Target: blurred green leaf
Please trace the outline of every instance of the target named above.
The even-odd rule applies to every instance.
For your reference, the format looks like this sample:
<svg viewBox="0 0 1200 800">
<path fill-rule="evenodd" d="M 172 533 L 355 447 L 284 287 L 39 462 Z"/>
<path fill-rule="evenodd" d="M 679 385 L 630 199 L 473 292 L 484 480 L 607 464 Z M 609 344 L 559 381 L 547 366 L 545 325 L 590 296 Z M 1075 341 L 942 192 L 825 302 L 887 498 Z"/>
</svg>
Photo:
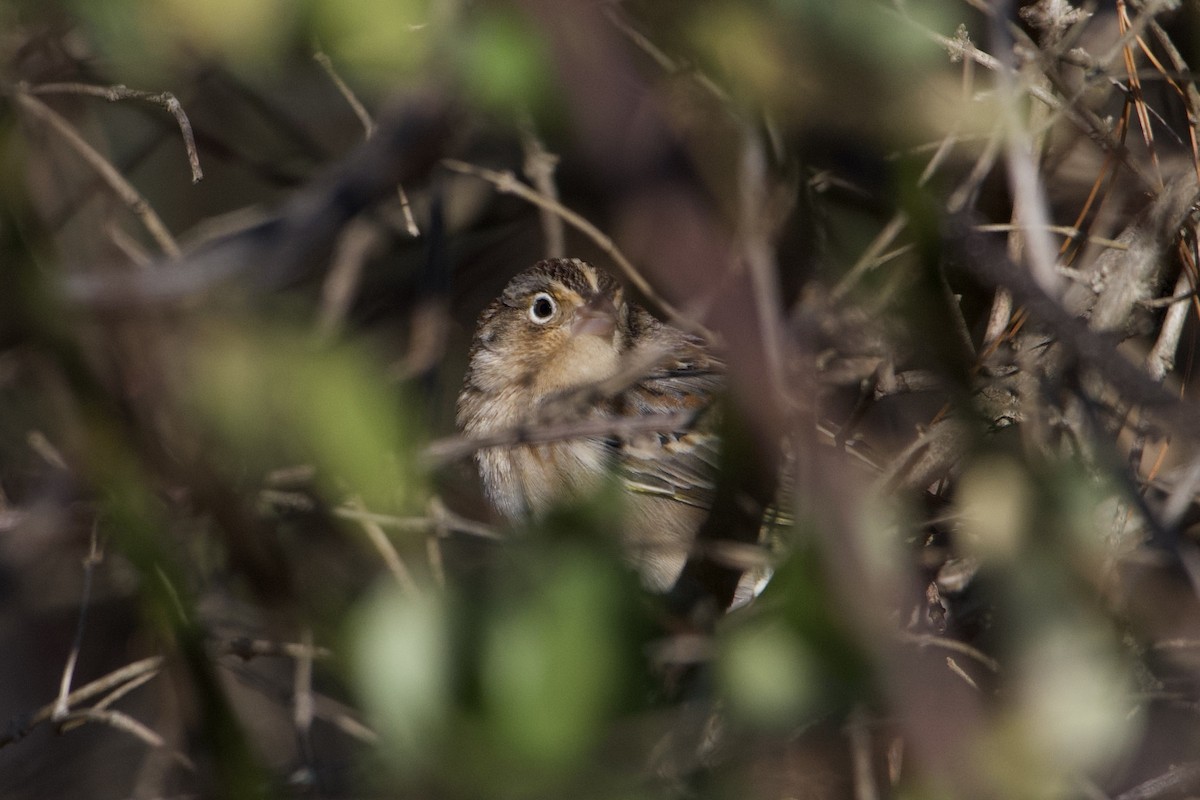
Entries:
<svg viewBox="0 0 1200 800">
<path fill-rule="evenodd" d="M 548 767 L 563 767 L 580 758 L 600 735 L 600 724 L 612 710 L 615 697 L 624 683 L 622 622 L 617 610 L 626 607 L 619 594 L 626 585 L 589 550 L 571 545 L 552 548 L 541 562 L 536 593 L 516 592 L 501 608 L 486 634 L 482 666 L 485 701 L 503 747 L 513 749 L 523 758 Z"/>
<path fill-rule="evenodd" d="M 794 724 L 815 699 L 819 676 L 811 655 L 795 632 L 777 621 L 758 622 L 733 629 L 721 638 L 718 673 L 722 696 L 728 700 L 731 712 L 751 724 L 772 727 Z"/>
<path fill-rule="evenodd" d="M 296 463 L 313 463 L 326 488 L 335 496 L 348 491 L 361 496 L 370 509 L 394 511 L 419 506 L 425 495 L 425 483 L 415 462 L 420 442 L 395 393 L 382 384 L 383 368 L 352 348 L 327 349 L 314 345 L 305 334 L 281 328 L 233 326 L 201 336 L 190 389 L 192 402 L 231 447 L 254 469 L 265 470 Z"/>
<path fill-rule="evenodd" d="M 143 81 L 152 86 L 161 83 L 163 68 L 174 66 L 182 54 L 199 54 L 245 70 L 261 70 L 275 64 L 294 40 L 302 24 L 302 5 L 286 0 L 258 0 L 249 3 L 238 0 L 215 0 L 199 3 L 182 0 L 107 0 L 103 2 L 75 1 L 74 10 L 94 34 L 101 49 L 116 64 L 123 79 Z"/>
<path fill-rule="evenodd" d="M 462 78 L 475 100 L 486 108 L 501 113 L 525 111 L 533 112 L 548 99 L 553 72 L 544 38 L 532 27 L 527 19 L 510 12 L 486 11 L 475 16 L 470 34 L 463 43 L 460 64 Z"/>
<path fill-rule="evenodd" d="M 447 607 L 440 596 L 406 597 L 395 586 L 386 586 L 366 601 L 350 629 L 353 674 L 368 714 L 390 746 L 388 751 L 401 759 L 418 763 L 437 752 L 450 720 L 452 669 L 449 656 L 450 651 Z"/>
<path fill-rule="evenodd" d="M 364 0 L 346 3 L 341 0 L 312 0 L 312 16 L 319 44 L 333 59 L 338 69 L 354 75 L 355 79 L 373 82 L 385 87 L 392 87 L 426 64 L 444 33 L 438 25 L 449 21 L 438 14 L 439 7 L 444 10 L 448 6 L 426 0 Z"/>
</svg>

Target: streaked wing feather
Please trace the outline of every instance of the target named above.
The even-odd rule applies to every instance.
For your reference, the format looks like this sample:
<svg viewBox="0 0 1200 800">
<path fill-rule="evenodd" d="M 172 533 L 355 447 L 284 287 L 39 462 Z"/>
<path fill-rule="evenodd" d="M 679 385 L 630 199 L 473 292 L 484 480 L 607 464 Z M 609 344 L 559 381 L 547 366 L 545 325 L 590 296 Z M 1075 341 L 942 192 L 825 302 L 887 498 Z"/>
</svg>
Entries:
<svg viewBox="0 0 1200 800">
<path fill-rule="evenodd" d="M 622 478 L 632 492 L 666 497 L 694 507 L 708 508 L 712 501 L 720 442 L 714 432 L 712 401 L 724 385 L 722 362 L 706 351 L 699 339 L 676 330 L 663 328 L 658 331 L 660 340 L 665 339 L 670 354 L 636 384 L 622 393 L 620 414 L 643 415 L 692 411 L 696 414 L 687 428 L 669 433 L 651 433 L 625 439 L 619 443 Z"/>
</svg>

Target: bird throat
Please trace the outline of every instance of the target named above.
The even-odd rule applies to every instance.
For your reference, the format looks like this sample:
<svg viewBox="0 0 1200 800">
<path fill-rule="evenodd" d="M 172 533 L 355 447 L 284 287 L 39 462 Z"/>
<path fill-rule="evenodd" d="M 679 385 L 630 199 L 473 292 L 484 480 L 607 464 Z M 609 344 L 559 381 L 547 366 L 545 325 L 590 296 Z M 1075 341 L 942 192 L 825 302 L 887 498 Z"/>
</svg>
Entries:
<svg viewBox="0 0 1200 800">
<path fill-rule="evenodd" d="M 540 399 L 569 390 L 581 388 L 604 381 L 616 374 L 620 365 L 620 356 L 611 339 L 585 334 L 569 338 L 534 376 L 533 387 L 535 396 Z"/>
</svg>

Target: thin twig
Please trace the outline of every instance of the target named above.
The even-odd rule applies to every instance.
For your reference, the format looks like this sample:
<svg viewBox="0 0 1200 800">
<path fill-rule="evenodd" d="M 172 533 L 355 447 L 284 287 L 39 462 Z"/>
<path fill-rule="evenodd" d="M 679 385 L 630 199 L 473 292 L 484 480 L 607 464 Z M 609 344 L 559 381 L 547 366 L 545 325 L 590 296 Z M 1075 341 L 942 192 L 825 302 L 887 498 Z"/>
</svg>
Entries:
<svg viewBox="0 0 1200 800">
<path fill-rule="evenodd" d="M 381 238 L 375 225 L 363 218 L 357 218 L 349 223 L 338 238 L 331 264 L 322 286 L 317 322 L 318 337 L 328 339 L 337 333 L 350 309 L 360 284 L 363 268 L 368 259 L 378 250 L 381 244 Z"/>
<path fill-rule="evenodd" d="M 342 78 L 334 66 L 330 57 L 322 51 L 317 51 L 312 58 L 321 66 L 358 119 L 364 130 L 366 138 L 370 138 L 375 132 L 376 124 L 373 118 L 356 94 Z"/>
<path fill-rule="evenodd" d="M 55 130 L 103 179 L 122 202 L 138 217 L 166 255 L 174 259 L 180 256 L 179 247 L 161 219 L 148 202 L 129 181 L 124 178 L 115 167 L 84 139 L 66 119 L 27 91 L 17 91 L 16 98 L 19 105 L 26 111 Z"/>
<path fill-rule="evenodd" d="M 515 195 L 538 207 L 547 209 L 558 215 L 568 224 L 585 235 L 613 260 L 633 285 L 652 302 L 661 308 L 674 324 L 711 340 L 717 338 L 705 326 L 683 313 L 659 295 L 627 258 L 623 255 L 610 238 L 582 216 L 538 192 L 522 182 L 510 171 L 501 172 L 481 167 L 458 160 L 446 158 L 441 163 L 447 168 L 458 173 L 473 176 L 493 184 L 499 192 Z"/>
<path fill-rule="evenodd" d="M 904 632 L 900 634 L 901 640 L 921 648 L 932 647 L 949 650 L 970 657 L 994 673 L 999 673 L 1000 669 L 999 662 L 972 646 L 963 642 L 929 634 L 919 634 Z"/>
<path fill-rule="evenodd" d="M 855 800 L 878 800 L 879 793 L 874 774 L 872 752 L 871 736 L 867 726 L 866 712 L 862 706 L 857 706 L 851 713 L 846 727 L 851 749 L 854 793 Z"/>
<path fill-rule="evenodd" d="M 161 736 L 131 716 L 117 710 L 88 708 L 72 712 L 63 722 L 64 730 L 89 722 L 101 723 L 134 736 L 155 749 L 169 749 Z M 172 756 L 183 766 L 191 770 L 195 769 L 194 763 L 183 754 L 172 750 Z"/>
<path fill-rule="evenodd" d="M 1175 356 L 1191 304 L 1190 301 L 1195 293 L 1191 277 L 1186 269 L 1182 269 L 1177 279 L 1171 298 L 1172 302 L 1165 315 L 1155 344 L 1146 358 L 1147 370 L 1153 379 L 1161 382 L 1174 367 Z"/>
<path fill-rule="evenodd" d="M 401 557 L 383 529 L 377 522 L 367 517 L 361 516 L 355 520 L 363 530 L 372 544 L 380 555 L 384 563 L 407 596 L 419 596 L 421 591 Z M 366 510 L 359 498 L 351 498 L 346 505 L 352 510 L 363 511 Z"/>
<path fill-rule="evenodd" d="M 569 439 L 608 436 L 620 436 L 633 433 L 674 431 L 686 427 L 694 420 L 695 412 L 687 411 L 663 414 L 652 414 L 635 417 L 602 418 L 571 421 L 565 423 L 517 426 L 478 438 L 450 437 L 432 442 L 426 447 L 423 456 L 433 465 L 443 464 L 470 455 L 479 450 L 488 448 L 547 443 Z"/>
<path fill-rule="evenodd" d="M 308 743 L 314 714 L 314 701 L 312 685 L 313 665 L 313 636 L 311 627 L 305 626 L 301 634 L 302 653 L 295 661 L 293 689 L 293 721 L 302 743 Z"/>
<path fill-rule="evenodd" d="M 524 174 L 541 194 L 555 203 L 559 202 L 557 185 L 554 179 L 558 156 L 546 150 L 540 139 L 536 136 L 531 122 L 527 121 L 521 128 L 521 139 L 525 157 L 523 167 Z M 544 243 L 544 253 L 546 258 L 561 258 L 566 256 L 565 234 L 562 217 L 549 208 L 539 207 Z"/>
<path fill-rule="evenodd" d="M 69 694 L 66 699 L 66 706 L 75 707 L 88 700 L 132 680 L 137 680 L 147 674 L 157 674 L 164 662 L 163 656 L 152 656 L 129 664 L 91 682 Z M 50 720 L 59 703 L 57 699 L 38 709 L 26 719 L 17 718 L 10 722 L 8 730 L 0 733 L 0 748 L 24 737 L 37 725 Z"/>
<path fill-rule="evenodd" d="M 203 175 L 191 123 L 177 98 L 170 92 L 153 92 L 131 89 L 123 85 L 103 86 L 70 82 L 32 85 L 25 87 L 30 94 L 78 94 L 98 97 L 111 102 L 116 102 L 129 99 L 139 100 L 161 106 L 174 116 L 182 137 L 191 172 L 192 184 L 198 183 L 203 179 Z"/>
<path fill-rule="evenodd" d="M 83 559 L 84 581 L 79 616 L 73 642 L 61 677 L 59 695 L 50 719 L 57 722 L 66 717 L 70 711 L 68 700 L 74 671 L 82 644 L 83 637 L 86 626 L 87 613 L 89 606 L 95 567 L 101 562 L 103 557 L 98 545 L 97 524 L 94 520 L 90 539 L 89 554 Z"/>
<path fill-rule="evenodd" d="M 340 76 L 328 55 L 318 50 L 313 57 L 326 73 L 359 120 L 364 129 L 365 138 L 370 139 L 375 133 L 377 125 L 370 113 L 351 88 Z M 409 199 L 402 185 L 397 184 L 397 192 L 407 233 L 414 238 L 420 237 L 420 230 L 416 223 Z"/>
</svg>

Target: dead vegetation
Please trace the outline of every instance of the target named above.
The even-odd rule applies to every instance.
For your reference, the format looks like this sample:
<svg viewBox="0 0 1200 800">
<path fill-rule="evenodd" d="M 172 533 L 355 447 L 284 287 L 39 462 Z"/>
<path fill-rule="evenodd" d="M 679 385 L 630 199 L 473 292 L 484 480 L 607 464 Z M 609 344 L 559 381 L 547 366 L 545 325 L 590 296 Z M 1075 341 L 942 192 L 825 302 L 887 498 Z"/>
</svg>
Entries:
<svg viewBox="0 0 1200 800">
<path fill-rule="evenodd" d="M 1173 3 L 808 2 L 369 4 L 370 14 L 327 0 L 296 9 L 115 0 L 94 6 L 0 4 L 0 153 L 0 715 L 0 793 L 7 797 L 741 797 L 1184 798 L 1200 793 L 1200 414 L 1190 392 L 1199 318 L 1197 8 Z M 731 369 L 724 481 L 730 501 L 714 510 L 683 583 L 667 598 L 645 596 L 612 550 L 619 505 L 604 497 L 518 532 L 499 525 L 480 501 L 467 455 L 480 446 L 601 433 L 568 421 L 475 443 L 454 435 L 452 410 L 475 314 L 513 274 L 545 255 L 575 254 L 615 271 L 662 317 L 721 342 Z M 755 603 L 716 620 L 709 601 L 730 571 L 767 564 L 775 576 Z M 744 498 L 779 498 L 759 548 L 729 540 Z M 678 420 L 615 420 L 613 429 L 657 430 Z"/>
</svg>

